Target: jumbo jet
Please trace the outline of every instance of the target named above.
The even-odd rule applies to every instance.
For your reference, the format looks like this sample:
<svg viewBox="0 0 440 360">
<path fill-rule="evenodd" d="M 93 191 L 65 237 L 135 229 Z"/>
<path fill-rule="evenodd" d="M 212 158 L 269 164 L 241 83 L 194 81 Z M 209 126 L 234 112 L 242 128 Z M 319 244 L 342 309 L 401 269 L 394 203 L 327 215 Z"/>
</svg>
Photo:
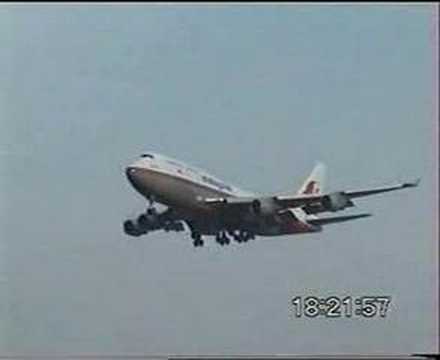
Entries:
<svg viewBox="0 0 440 360">
<path fill-rule="evenodd" d="M 245 191 L 224 182 L 200 169 L 163 155 L 149 152 L 143 154 L 132 164 L 125 169 L 127 178 L 136 191 L 149 202 L 145 213 L 139 215 L 136 220 L 126 220 L 123 225 L 125 234 L 135 237 L 162 229 L 166 231 L 185 231 L 185 224 L 190 231 L 194 247 L 204 246 L 203 236 L 214 236 L 217 243 L 223 246 L 230 244 L 231 240 L 241 243 L 253 239 L 257 236 L 272 236 L 319 232 L 327 225 L 368 217 L 369 213 L 350 215 L 318 217 L 322 213 L 334 213 L 354 206 L 353 199 L 417 186 L 420 181 L 400 183 L 393 185 L 361 190 L 324 192 L 325 178 L 325 166 L 319 162 L 297 192 L 271 195 L 263 195 Z M 157 209 L 156 203 L 166 206 L 162 212 Z"/>
</svg>

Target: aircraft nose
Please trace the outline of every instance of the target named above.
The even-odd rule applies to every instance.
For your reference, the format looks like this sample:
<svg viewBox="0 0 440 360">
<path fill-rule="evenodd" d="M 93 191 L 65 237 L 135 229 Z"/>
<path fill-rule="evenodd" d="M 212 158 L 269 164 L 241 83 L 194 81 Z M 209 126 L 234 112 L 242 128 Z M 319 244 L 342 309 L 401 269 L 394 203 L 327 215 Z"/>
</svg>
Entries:
<svg viewBox="0 0 440 360">
<path fill-rule="evenodd" d="M 138 172 L 140 170 L 135 167 L 131 166 L 128 167 L 126 167 L 125 172 L 128 179 L 131 183 L 134 183 L 135 181 L 136 175 Z"/>
<path fill-rule="evenodd" d="M 127 178 L 130 183 L 134 188 L 135 189 L 142 194 L 143 194 L 147 191 L 149 183 L 148 181 L 148 177 L 146 176 L 145 169 L 140 167 L 136 165 L 131 165 L 125 168 L 125 173 Z"/>
</svg>

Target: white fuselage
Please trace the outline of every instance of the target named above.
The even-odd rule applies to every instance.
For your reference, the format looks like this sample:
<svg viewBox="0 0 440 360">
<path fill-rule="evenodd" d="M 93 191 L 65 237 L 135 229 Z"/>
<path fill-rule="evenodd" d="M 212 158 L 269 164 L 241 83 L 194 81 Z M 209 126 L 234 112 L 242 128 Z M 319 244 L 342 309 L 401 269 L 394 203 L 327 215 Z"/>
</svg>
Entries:
<svg viewBox="0 0 440 360">
<path fill-rule="evenodd" d="M 209 232 L 216 227 L 219 220 L 219 215 L 216 210 L 206 204 L 205 199 L 223 197 L 255 197 L 255 194 L 225 183 L 207 172 L 176 160 L 156 153 L 147 153 L 126 168 L 126 175 L 130 182 L 137 191 L 148 199 L 156 201 L 174 209 L 181 214 L 184 219 L 199 221 L 199 226 L 206 227 L 205 231 Z M 290 233 L 307 232 L 312 229 L 304 221 L 274 221 L 274 217 L 262 219 L 250 219 L 246 226 L 254 227 L 254 232 L 264 235 L 276 235 Z M 238 225 L 247 219 L 236 219 Z"/>
<path fill-rule="evenodd" d="M 232 185 L 225 183 L 214 176 L 202 170 L 165 156 L 154 153 L 149 153 L 132 163 L 126 170 L 127 177 L 138 192 L 148 198 L 152 196 L 160 202 L 166 205 L 180 208 L 197 207 L 203 207 L 201 200 L 205 198 L 219 196 L 237 197 L 240 196 L 255 196 L 255 194 L 242 190 Z"/>
</svg>

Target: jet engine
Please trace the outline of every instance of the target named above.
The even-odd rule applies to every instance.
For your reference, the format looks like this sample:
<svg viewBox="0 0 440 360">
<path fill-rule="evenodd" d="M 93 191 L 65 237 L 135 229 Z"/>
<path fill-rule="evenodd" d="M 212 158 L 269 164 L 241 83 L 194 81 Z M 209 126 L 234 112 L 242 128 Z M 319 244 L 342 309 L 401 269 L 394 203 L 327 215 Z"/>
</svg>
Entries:
<svg viewBox="0 0 440 360">
<path fill-rule="evenodd" d="M 342 192 L 335 192 L 324 196 L 322 199 L 322 204 L 323 208 L 327 211 L 331 211 L 333 212 L 345 209 L 346 207 L 350 207 L 354 205 L 352 201 L 347 197 L 347 195 Z"/>
<path fill-rule="evenodd" d="M 259 199 L 254 199 L 251 204 L 251 210 L 252 214 L 260 216 L 268 216 L 273 214 L 277 211 L 279 207 L 275 200 L 271 198 L 263 198 Z"/>
</svg>

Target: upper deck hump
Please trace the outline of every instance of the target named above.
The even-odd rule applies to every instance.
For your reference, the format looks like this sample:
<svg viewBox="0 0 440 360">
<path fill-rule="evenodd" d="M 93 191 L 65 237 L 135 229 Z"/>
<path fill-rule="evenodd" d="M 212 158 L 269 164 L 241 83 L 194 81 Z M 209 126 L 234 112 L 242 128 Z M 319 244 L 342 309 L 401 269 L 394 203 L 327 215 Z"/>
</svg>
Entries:
<svg viewBox="0 0 440 360">
<path fill-rule="evenodd" d="M 223 192 L 231 196 L 254 196 L 254 194 L 248 191 L 239 188 L 233 185 L 226 183 L 210 173 L 200 168 L 181 161 L 171 157 L 154 152 L 149 152 L 146 154 L 151 154 L 157 162 L 159 166 L 174 176 L 182 177 L 200 184 Z"/>
</svg>

